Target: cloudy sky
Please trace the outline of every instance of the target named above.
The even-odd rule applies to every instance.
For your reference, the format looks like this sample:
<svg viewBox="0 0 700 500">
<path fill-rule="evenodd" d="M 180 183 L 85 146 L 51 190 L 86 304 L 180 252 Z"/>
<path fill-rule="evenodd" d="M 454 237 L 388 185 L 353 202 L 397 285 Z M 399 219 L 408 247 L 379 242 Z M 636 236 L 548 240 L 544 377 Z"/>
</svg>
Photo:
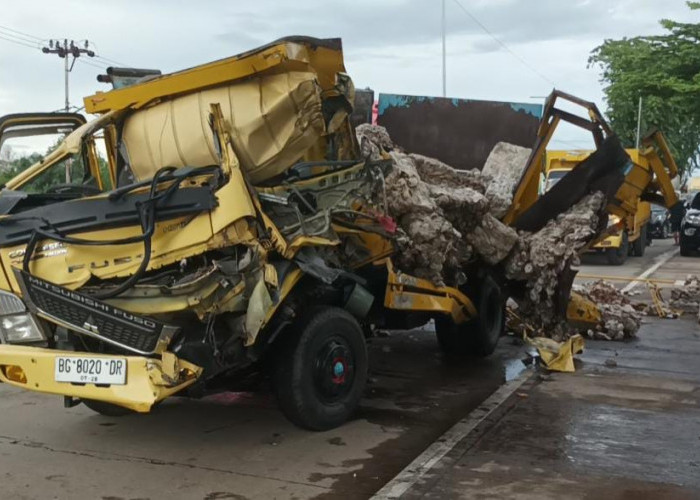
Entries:
<svg viewBox="0 0 700 500">
<path fill-rule="evenodd" d="M 101 57 L 77 62 L 71 76 L 71 104 L 82 106 L 82 97 L 107 86 L 95 82 L 96 73 L 114 61 L 130 66 L 173 71 L 231 55 L 286 35 L 308 35 L 320 37 L 342 37 L 347 69 L 358 87 L 370 87 L 380 92 L 432 95 L 441 94 L 441 0 L 284 0 L 62 0 L 34 0 L 30 1 L 0 0 L 0 115 L 13 112 L 55 110 L 64 106 L 62 59 L 38 51 L 39 40 L 52 38 L 89 39 Z M 687 10 L 684 0 L 481 0 L 447 0 L 447 92 L 449 96 L 479 99 L 540 102 L 553 86 L 602 104 L 603 96 L 596 68 L 587 69 L 588 53 L 605 39 L 662 32 L 657 20 L 664 18 L 698 22 L 700 14 Z M 585 147 L 582 136 L 569 129 L 560 133 L 560 147 Z"/>
</svg>

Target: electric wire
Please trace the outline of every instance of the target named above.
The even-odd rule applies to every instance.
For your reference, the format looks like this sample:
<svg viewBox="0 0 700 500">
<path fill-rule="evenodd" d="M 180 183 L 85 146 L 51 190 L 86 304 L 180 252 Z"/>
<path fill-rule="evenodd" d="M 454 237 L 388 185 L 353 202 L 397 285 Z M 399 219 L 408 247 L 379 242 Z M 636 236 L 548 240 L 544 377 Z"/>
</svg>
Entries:
<svg viewBox="0 0 700 500">
<path fill-rule="evenodd" d="M 531 65 L 522 57 L 515 52 L 504 42 L 494 34 L 473 14 L 458 0 L 453 0 L 456 5 L 476 24 L 495 41 L 505 50 L 518 60 L 523 65 L 546 82 L 556 88 L 556 85 L 553 81 Z"/>
<path fill-rule="evenodd" d="M 19 35 L 32 39 L 33 39 L 41 43 L 44 39 L 29 34 L 6 26 L 0 25 L 0 29 L 12 32 Z"/>
<path fill-rule="evenodd" d="M 36 46 L 29 43 L 27 43 L 18 38 L 16 39 L 8 38 L 4 36 L 3 37 L 3 33 L 0 33 L 0 39 L 2 39 L 6 41 L 37 50 L 41 50 L 40 49 L 37 44 Z"/>
</svg>

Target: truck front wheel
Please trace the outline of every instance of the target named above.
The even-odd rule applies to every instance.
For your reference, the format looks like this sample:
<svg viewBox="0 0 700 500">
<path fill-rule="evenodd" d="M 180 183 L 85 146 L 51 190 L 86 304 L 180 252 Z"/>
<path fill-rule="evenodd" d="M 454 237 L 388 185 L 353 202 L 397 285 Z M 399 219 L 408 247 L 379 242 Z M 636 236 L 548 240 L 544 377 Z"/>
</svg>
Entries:
<svg viewBox="0 0 700 500">
<path fill-rule="evenodd" d="M 628 235 L 625 230 L 622 235 L 620 247 L 616 248 L 610 248 L 606 249 L 606 257 L 609 264 L 614 265 L 621 265 L 625 262 L 629 252 L 629 246 Z"/>
<path fill-rule="evenodd" d="M 356 411 L 367 380 L 368 360 L 365 341 L 362 329 L 353 316 L 346 311 L 336 307 L 319 307 L 312 310 L 301 324 L 299 329 L 283 340 L 273 375 L 276 394 L 281 409 L 288 419 L 300 427 L 317 431 L 332 429 L 344 423 Z"/>
<path fill-rule="evenodd" d="M 645 251 L 647 244 L 647 229 L 646 225 L 640 229 L 640 233 L 638 237 L 632 244 L 632 250 L 633 256 L 640 257 L 644 256 Z"/>
<path fill-rule="evenodd" d="M 489 355 L 495 350 L 500 336 L 504 333 L 506 320 L 505 307 L 505 298 L 496 280 L 488 274 L 483 280 L 478 290 L 475 302 L 477 307 L 478 317 L 466 323 L 458 325 L 454 323 L 450 317 L 442 316 L 435 319 L 436 336 L 441 349 L 447 356 L 473 356 L 484 357 Z"/>
</svg>

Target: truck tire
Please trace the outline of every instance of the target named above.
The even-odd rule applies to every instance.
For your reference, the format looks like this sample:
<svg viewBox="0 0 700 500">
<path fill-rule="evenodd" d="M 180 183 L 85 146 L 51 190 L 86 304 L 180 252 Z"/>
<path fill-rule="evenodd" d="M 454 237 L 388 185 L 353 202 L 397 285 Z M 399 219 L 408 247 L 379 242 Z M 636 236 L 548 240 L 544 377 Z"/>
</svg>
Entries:
<svg viewBox="0 0 700 500">
<path fill-rule="evenodd" d="M 135 413 L 133 410 L 113 404 L 101 401 L 86 399 L 81 399 L 81 402 L 90 409 L 101 415 L 109 417 L 120 417 Z"/>
<path fill-rule="evenodd" d="M 616 248 L 608 248 L 606 251 L 606 256 L 607 260 L 610 265 L 621 265 L 625 262 L 629 252 L 629 246 L 628 235 L 625 230 L 622 235 L 622 239 L 620 247 Z"/>
<path fill-rule="evenodd" d="M 633 256 L 640 257 L 644 255 L 647 244 L 647 230 L 646 225 L 640 229 L 640 233 L 638 237 L 632 244 L 632 252 Z"/>
<path fill-rule="evenodd" d="M 479 286 L 475 302 L 477 307 L 478 317 L 464 324 L 456 325 L 449 316 L 440 316 L 435 319 L 435 326 L 438 343 L 442 351 L 448 356 L 470 356 L 485 357 L 493 353 L 500 337 L 504 332 L 506 319 L 505 300 L 501 288 L 492 276 L 487 275 Z"/>
<path fill-rule="evenodd" d="M 332 429 L 344 423 L 355 412 L 366 385 L 368 366 L 368 358 L 363 331 L 354 317 L 345 310 L 335 307 L 318 307 L 311 310 L 302 322 L 299 329 L 282 341 L 273 375 L 276 394 L 281 410 L 289 420 L 298 426 L 309 430 L 320 431 Z"/>
</svg>

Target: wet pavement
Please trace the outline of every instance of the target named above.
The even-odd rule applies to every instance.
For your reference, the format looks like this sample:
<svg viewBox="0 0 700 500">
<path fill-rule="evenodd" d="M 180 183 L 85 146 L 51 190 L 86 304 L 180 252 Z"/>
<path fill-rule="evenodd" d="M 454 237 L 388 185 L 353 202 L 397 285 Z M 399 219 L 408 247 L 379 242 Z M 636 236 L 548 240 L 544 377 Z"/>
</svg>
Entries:
<svg viewBox="0 0 700 500">
<path fill-rule="evenodd" d="M 321 433 L 302 431 L 284 419 L 268 389 L 257 393 L 226 393 L 196 401 L 175 399 L 164 402 L 152 414 L 113 418 L 99 416 L 82 406 L 64 410 L 61 398 L 17 390 L 0 384 L 0 481 L 3 498 L 201 499 L 290 498 L 369 498 L 430 447 L 443 443 L 444 435 L 455 423 L 476 414 L 510 381 L 519 387 L 449 452 L 407 496 L 499 498 L 700 498 L 700 417 L 698 407 L 700 376 L 700 330 L 689 320 L 647 320 L 639 340 L 626 343 L 588 341 L 575 374 L 535 374 L 521 387 L 526 349 L 517 338 L 504 337 L 492 358 L 453 362 L 441 356 L 431 327 L 369 338 L 371 375 L 357 418 L 338 429 Z M 669 239 L 651 246 L 643 258 L 630 258 L 625 266 L 610 266 L 585 260 L 580 273 L 634 277 L 644 272 L 666 253 L 675 251 Z M 700 260 L 675 256 L 649 275 L 653 278 L 679 280 L 700 268 Z"/>
<path fill-rule="evenodd" d="M 3 498 L 106 498 L 110 499 L 159 498 L 368 498 L 455 422 L 476 407 L 509 377 L 515 376 L 524 366 L 516 359 L 521 349 L 516 340 L 505 338 L 492 358 L 455 363 L 444 360 L 431 328 L 370 338 L 371 378 L 357 418 L 338 429 L 321 433 L 302 431 L 284 419 L 270 393 L 227 393 L 199 400 L 172 399 L 162 403 L 152 414 L 110 418 L 96 415 L 82 405 L 69 409 L 62 408 L 62 399 L 0 385 L 0 481 Z"/>
<path fill-rule="evenodd" d="M 402 498 L 516 498 L 521 499 L 600 498 L 613 499 L 700 498 L 700 329 L 690 317 L 680 320 L 648 319 L 636 340 L 623 343 L 589 341 L 573 375 L 557 373 L 533 375 L 504 405 L 505 411 L 480 434 L 467 436 L 456 446 L 416 485 Z"/>
</svg>

